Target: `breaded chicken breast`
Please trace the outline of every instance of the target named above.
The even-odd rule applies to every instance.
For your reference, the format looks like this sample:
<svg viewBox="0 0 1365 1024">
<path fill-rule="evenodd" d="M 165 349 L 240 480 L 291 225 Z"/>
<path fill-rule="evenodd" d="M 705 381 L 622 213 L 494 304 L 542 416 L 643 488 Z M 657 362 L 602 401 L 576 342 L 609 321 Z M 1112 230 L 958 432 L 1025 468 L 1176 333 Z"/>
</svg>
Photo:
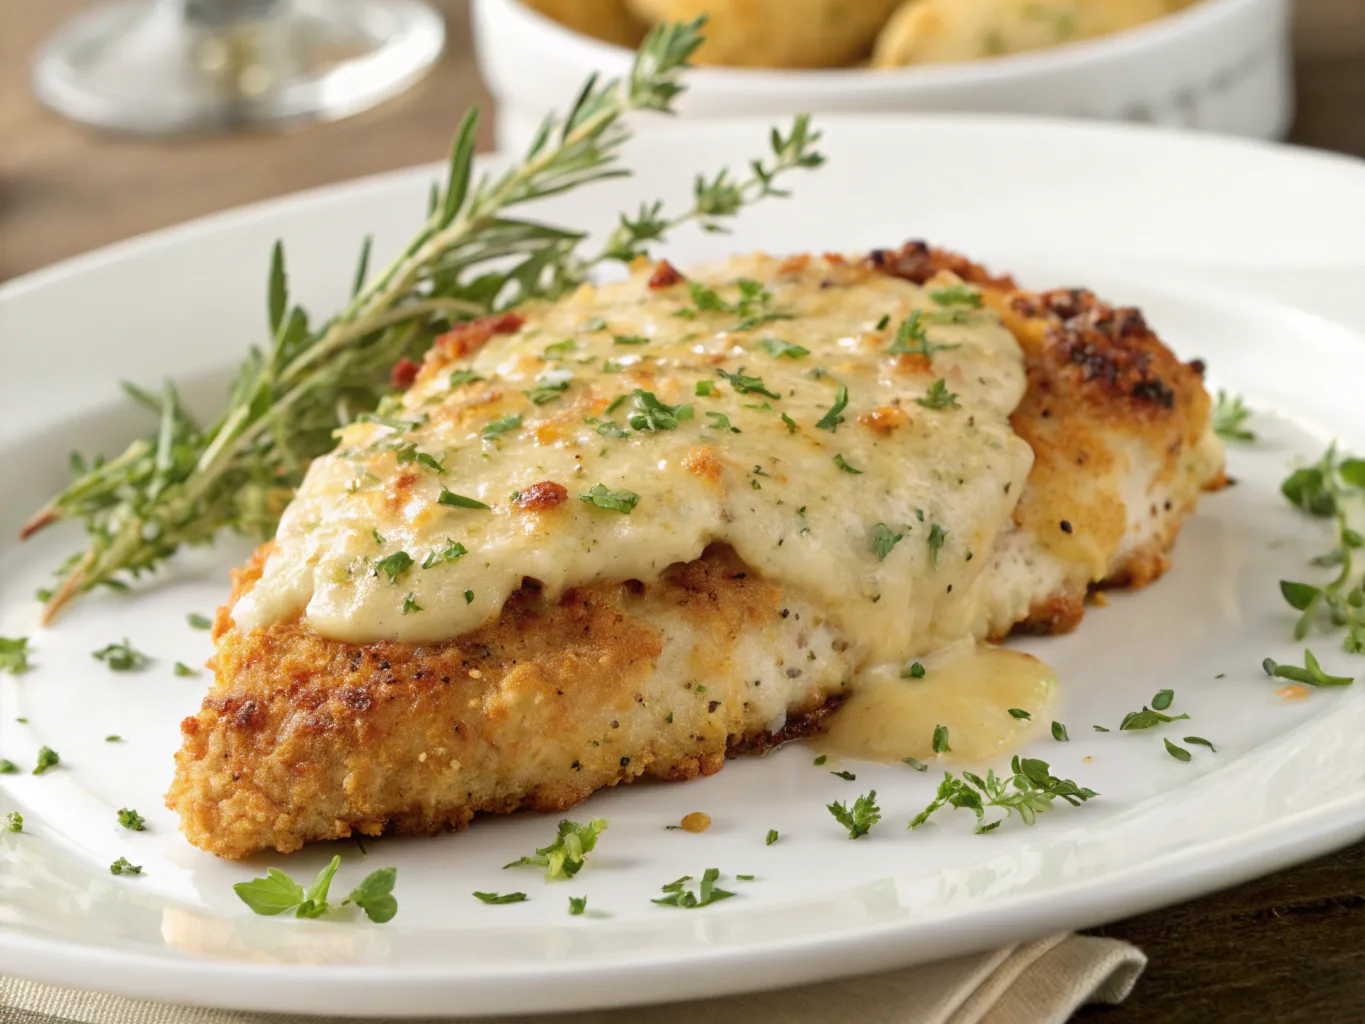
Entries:
<svg viewBox="0 0 1365 1024">
<path fill-rule="evenodd" d="M 1074 628 L 1093 585 L 1146 583 L 1164 571 L 1167 551 L 1201 491 L 1223 479 L 1199 365 L 1180 363 L 1132 310 L 1111 308 L 1084 291 L 1028 293 L 960 257 L 916 243 L 863 258 L 751 256 L 683 275 L 667 264 L 638 267 L 630 281 L 465 326 L 440 341 L 400 402 L 347 431 L 337 452 L 316 462 L 272 541 L 240 572 L 215 624 L 215 682 L 198 715 L 187 718 L 168 802 L 192 843 L 227 858 L 360 833 L 430 833 L 466 825 L 478 811 L 564 810 L 600 788 L 646 775 L 677 780 L 720 771 L 728 754 L 762 750 L 819 727 L 866 675 L 965 639 Z"/>
</svg>

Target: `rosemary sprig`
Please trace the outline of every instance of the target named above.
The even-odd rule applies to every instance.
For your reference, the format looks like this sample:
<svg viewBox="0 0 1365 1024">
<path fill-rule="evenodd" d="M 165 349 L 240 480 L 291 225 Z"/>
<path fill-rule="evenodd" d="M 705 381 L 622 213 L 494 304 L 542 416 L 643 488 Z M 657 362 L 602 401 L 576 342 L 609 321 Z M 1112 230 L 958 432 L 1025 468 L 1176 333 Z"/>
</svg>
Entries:
<svg viewBox="0 0 1365 1024">
<path fill-rule="evenodd" d="M 1336 544 L 1330 551 L 1314 559 L 1313 564 L 1324 567 L 1339 567 L 1336 577 L 1322 585 L 1283 580 L 1279 584 L 1286 602 L 1301 613 L 1294 627 L 1295 640 L 1305 639 L 1315 622 L 1322 620 L 1331 627 L 1346 627 L 1342 648 L 1351 653 L 1365 653 L 1365 591 L 1355 565 L 1356 552 L 1365 546 L 1365 537 L 1351 525 L 1349 511 L 1365 499 L 1365 459 L 1339 456 L 1336 445 L 1332 444 L 1317 463 L 1294 471 L 1281 485 L 1281 491 L 1288 500 L 1311 515 L 1334 520 Z"/>
<path fill-rule="evenodd" d="M 596 255 L 580 255 L 583 233 L 512 216 L 511 207 L 629 172 L 617 164 L 629 132 L 622 117 L 633 111 L 671 112 L 689 58 L 703 39 L 702 20 L 658 27 L 646 38 L 627 77 L 602 83 L 590 76 L 565 116 L 548 115 L 521 161 L 500 174 L 473 180 L 477 109 L 465 116 L 453 141 L 445 184 L 433 189 L 426 222 L 394 261 L 371 277 L 368 239 L 362 248 L 351 300 L 337 315 L 315 326 L 304 309 L 290 303 L 285 257 L 277 242 L 268 280 L 269 346 L 253 347 L 237 373 L 223 414 L 205 428 L 188 415 L 170 381 L 157 396 L 125 384 L 128 393 L 159 416 L 157 436 L 137 440 L 111 461 L 73 459 L 74 480 L 31 518 L 20 533 L 25 538 L 60 520 L 82 519 L 89 535 L 88 546 L 61 565 L 44 613 L 49 619 L 74 597 L 99 585 L 125 588 L 127 579 L 154 569 L 184 545 L 205 544 L 226 528 L 259 539 L 269 538 L 310 461 L 332 448 L 336 429 L 377 408 L 389 390 L 390 369 L 403 358 L 419 360 L 438 335 L 460 321 L 509 308 L 530 298 L 553 298 L 579 285 L 600 262 L 631 259 L 679 225 L 693 221 L 710 231 L 759 198 L 785 195 L 773 182 L 788 170 L 819 166 L 818 134 L 799 116 L 788 136 L 773 131 L 771 159 L 753 161 L 751 177 L 735 181 L 726 171 L 697 181 L 691 210 L 669 217 L 657 202 L 621 224 Z"/>
</svg>

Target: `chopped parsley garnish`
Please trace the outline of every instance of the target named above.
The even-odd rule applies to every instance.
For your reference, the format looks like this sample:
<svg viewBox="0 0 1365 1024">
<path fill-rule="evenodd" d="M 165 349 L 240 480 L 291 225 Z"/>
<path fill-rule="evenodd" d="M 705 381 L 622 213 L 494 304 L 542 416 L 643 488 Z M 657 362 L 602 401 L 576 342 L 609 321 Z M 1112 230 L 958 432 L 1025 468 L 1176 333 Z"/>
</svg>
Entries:
<svg viewBox="0 0 1365 1024">
<path fill-rule="evenodd" d="M 105 742 L 109 742 L 111 743 L 118 742 L 122 742 L 123 738 L 119 735 L 115 734 L 112 734 L 105 737 Z"/>
<path fill-rule="evenodd" d="M 693 418 L 693 408 L 689 405 L 670 406 L 660 401 L 654 393 L 640 388 L 631 393 L 635 403 L 634 410 L 627 417 L 630 426 L 637 431 L 649 431 L 653 432 L 675 429 L 680 422 Z"/>
<path fill-rule="evenodd" d="M 714 381 L 706 380 L 696 382 L 695 389 L 695 395 L 699 397 L 711 397 L 714 393 Z"/>
<path fill-rule="evenodd" d="M 821 754 L 815 757 L 812 763 L 817 766 L 823 766 L 827 761 L 827 755 Z"/>
<path fill-rule="evenodd" d="M 488 505 L 475 499 L 454 493 L 443 486 L 437 503 L 444 506 L 471 509 L 489 509 Z"/>
<path fill-rule="evenodd" d="M 581 897 L 569 897 L 569 913 L 573 916 L 578 916 L 583 914 L 587 906 L 588 897 L 585 896 Z"/>
<path fill-rule="evenodd" d="M 943 529 L 939 523 L 933 522 L 928 537 L 928 546 L 932 565 L 937 569 L 938 563 L 938 554 L 946 542 L 947 531 Z"/>
<path fill-rule="evenodd" d="M 571 338 L 567 338 L 558 342 L 548 345 L 543 351 L 542 355 L 547 361 L 562 358 L 575 351 L 577 347 L 577 342 Z"/>
<path fill-rule="evenodd" d="M 810 355 L 810 350 L 802 346 L 788 342 L 780 338 L 770 336 L 758 341 L 757 346 L 775 358 L 786 358 L 797 359 Z"/>
<path fill-rule="evenodd" d="M 625 489 L 614 491 L 608 489 L 604 484 L 598 483 L 587 492 L 579 495 L 580 500 L 591 504 L 597 507 L 625 514 L 629 514 L 638 503 L 640 499 L 640 495 Z"/>
<path fill-rule="evenodd" d="M 544 867 L 546 880 L 572 877 L 580 871 L 585 862 L 586 855 L 592 851 L 601 833 L 607 829 L 609 823 L 604 819 L 594 819 L 585 825 L 567 820 L 560 820 L 555 840 L 546 847 L 537 849 L 535 853 L 505 865 L 503 869 L 521 866 L 535 866 Z"/>
<path fill-rule="evenodd" d="M 119 824 L 126 829 L 134 831 L 145 831 L 145 819 L 136 810 L 127 808 L 118 809 L 117 818 Z"/>
<path fill-rule="evenodd" d="M 923 397 L 915 399 L 916 403 L 926 408 L 934 410 L 940 410 L 960 408 L 956 394 L 948 391 L 945 378 L 937 378 Z"/>
<path fill-rule="evenodd" d="M 881 812 L 876 803 L 876 791 L 872 790 L 856 798 L 851 809 L 842 801 L 827 805 L 827 809 L 839 824 L 847 829 L 849 840 L 855 840 L 868 834 L 872 826 L 881 821 Z"/>
<path fill-rule="evenodd" d="M 429 469 L 438 475 L 444 475 L 446 471 L 442 460 L 438 460 L 431 454 L 419 451 L 415 444 L 407 444 L 395 450 L 395 457 L 398 465 L 408 465 L 415 462 L 420 466 Z"/>
<path fill-rule="evenodd" d="M 433 549 L 426 557 L 422 563 L 422 568 L 427 569 L 438 565 L 456 561 L 468 553 L 464 545 L 448 538 L 445 547 L 440 549 Z"/>
<path fill-rule="evenodd" d="M 1211 424 L 1216 434 L 1223 439 L 1242 442 L 1256 441 L 1255 433 L 1246 428 L 1246 424 L 1252 415 L 1251 410 L 1246 407 L 1240 395 L 1229 395 L 1225 390 L 1219 389 L 1211 416 Z"/>
<path fill-rule="evenodd" d="M 878 321 L 875 326 L 875 329 L 879 331 L 884 330 L 889 325 L 890 319 L 890 314 L 884 314 Z"/>
<path fill-rule="evenodd" d="M 1184 742 L 1207 747 L 1210 751 L 1216 753 L 1216 748 L 1212 742 L 1204 738 L 1196 736 L 1187 736 L 1183 738 Z"/>
<path fill-rule="evenodd" d="M 779 414 L 782 421 L 790 433 L 795 433 L 798 429 L 797 423 L 789 416 L 784 412 Z"/>
<path fill-rule="evenodd" d="M 1018 720 L 1031 720 L 1031 713 L 1025 710 L 1017 708 L 1011 708 L 1007 711 L 1012 717 Z"/>
<path fill-rule="evenodd" d="M 109 868 L 111 875 L 140 875 L 143 870 L 142 866 L 133 864 L 126 859 L 128 858 L 122 856 L 110 864 Z"/>
<path fill-rule="evenodd" d="M 29 641 L 27 637 L 20 637 L 14 638 L 0 637 L 0 671 L 7 671 L 16 675 L 29 669 L 30 665 L 28 659 L 28 645 Z"/>
<path fill-rule="evenodd" d="M 901 761 L 918 772 L 927 772 L 929 766 L 915 757 L 905 757 Z"/>
<path fill-rule="evenodd" d="M 6 826 L 8 832 L 15 833 L 22 833 L 24 820 L 21 813 L 16 812 L 9 812 L 6 818 Z"/>
<path fill-rule="evenodd" d="M 713 421 L 709 424 L 710 429 L 740 433 L 740 429 L 733 426 L 728 416 L 722 413 L 711 411 L 707 411 L 705 415 Z"/>
<path fill-rule="evenodd" d="M 265 916 L 275 916 L 293 909 L 299 918 L 318 918 L 329 910 L 328 895 L 331 883 L 340 864 L 340 856 L 336 855 L 322 868 L 306 891 L 286 873 L 274 868 L 268 868 L 266 877 L 235 884 L 233 890 L 254 913 Z M 396 868 L 384 868 L 371 873 L 342 901 L 342 905 L 357 904 L 373 922 L 382 923 L 391 920 L 398 910 L 392 891 L 396 876 Z"/>
<path fill-rule="evenodd" d="M 1355 677 L 1329 675 L 1322 668 L 1311 650 L 1306 649 L 1304 655 L 1305 665 L 1301 668 L 1297 666 L 1278 663 L 1269 657 L 1263 660 L 1262 667 L 1268 676 L 1314 686 L 1329 687 L 1351 686 Z"/>
<path fill-rule="evenodd" d="M 833 463 L 841 470 L 847 473 L 855 475 L 862 475 L 863 471 L 852 466 L 841 453 L 833 456 Z"/>
<path fill-rule="evenodd" d="M 473 601 L 475 596 L 473 590 L 465 590 L 463 595 L 465 599 L 467 604 L 471 604 Z"/>
<path fill-rule="evenodd" d="M 413 567 L 414 559 L 404 551 L 399 550 L 379 560 L 375 564 L 376 569 L 386 574 L 391 584 L 396 584 L 399 579 Z"/>
<path fill-rule="evenodd" d="M 1342 647 L 1350 653 L 1365 653 L 1365 589 L 1356 573 L 1356 552 L 1365 546 L 1365 537 L 1350 524 L 1347 508 L 1365 498 L 1365 459 L 1349 457 L 1340 458 L 1333 443 L 1317 464 L 1294 471 L 1281 485 L 1281 491 L 1288 500 L 1311 515 L 1335 519 L 1337 543 L 1332 550 L 1314 559 L 1313 564 L 1324 567 L 1338 567 L 1337 576 L 1322 586 L 1281 580 L 1281 592 L 1287 602 L 1301 613 L 1294 627 L 1294 639 L 1303 640 L 1316 620 L 1335 627 L 1346 627 Z M 1317 682 L 1313 685 L 1343 685 Z"/>
<path fill-rule="evenodd" d="M 835 432 L 839 424 L 843 422 L 845 418 L 842 414 L 847 407 L 849 397 L 847 387 L 840 380 L 837 384 L 835 400 L 832 406 L 816 424 L 817 428 Z"/>
<path fill-rule="evenodd" d="M 978 309 L 982 306 L 982 296 L 980 292 L 963 284 L 959 284 L 947 289 L 930 290 L 929 295 L 931 300 L 941 305 L 960 305 Z"/>
<path fill-rule="evenodd" d="M 935 352 L 959 348 L 957 344 L 944 345 L 931 343 L 921 321 L 921 311 L 915 310 L 900 326 L 887 353 L 896 355 L 903 354 L 920 355 L 930 360 Z"/>
<path fill-rule="evenodd" d="M 146 666 L 149 660 L 146 655 L 131 647 L 130 643 L 126 637 L 121 643 L 112 643 L 101 649 L 92 653 L 93 657 L 105 663 L 112 671 L 127 671 L 138 670 Z"/>
<path fill-rule="evenodd" d="M 617 374 L 623 372 L 625 368 L 625 364 L 611 359 L 604 359 L 602 368 L 604 373 L 613 374 Z"/>
<path fill-rule="evenodd" d="M 1177 760 L 1183 762 L 1188 762 L 1192 759 L 1192 755 L 1188 750 L 1173 743 L 1168 739 L 1163 739 L 1165 748 L 1170 755 Z"/>
<path fill-rule="evenodd" d="M 510 904 L 525 901 L 528 897 L 524 892 L 515 892 L 502 894 L 474 891 L 472 895 L 477 899 L 486 904 L 495 905 Z"/>
<path fill-rule="evenodd" d="M 18 767 L 10 760 L 0 758 L 0 774 L 14 774 L 19 771 Z"/>
<path fill-rule="evenodd" d="M 203 630 L 207 630 L 211 628 L 213 624 L 212 620 L 208 616 L 195 612 L 187 614 L 187 622 L 193 628 Z"/>
<path fill-rule="evenodd" d="M 522 391 L 524 395 L 535 405 L 543 405 L 556 400 L 567 390 L 572 380 L 572 374 L 566 371 L 554 371 L 537 377 L 536 388 Z"/>
<path fill-rule="evenodd" d="M 846 781 L 856 781 L 857 775 L 851 772 L 840 770 L 842 771 L 832 771 L 829 773 Z"/>
<path fill-rule="evenodd" d="M 39 750 L 35 767 L 31 773 L 35 775 L 39 775 L 60 764 L 60 757 L 57 753 L 47 746 L 43 746 Z"/>
<path fill-rule="evenodd" d="M 909 823 L 912 829 L 924 824 L 936 811 L 945 806 L 971 809 L 977 818 L 976 834 L 993 831 L 1013 812 L 1018 813 L 1025 825 L 1034 825 L 1038 813 L 1051 809 L 1056 798 L 1061 798 L 1074 807 L 1098 795 L 1092 790 L 1080 787 L 1074 782 L 1052 776 L 1048 764 L 1041 760 L 1014 756 L 1011 765 L 1011 775 L 1000 779 L 991 769 L 984 780 L 974 773 L 963 771 L 961 780 L 947 772 L 933 802 Z M 986 824 L 984 813 L 987 807 L 1004 808 L 1006 815 Z"/>
<path fill-rule="evenodd" d="M 1173 701 L 1174 695 L 1174 691 L 1170 689 L 1162 689 L 1155 694 L 1151 702 L 1151 707 L 1159 711 L 1164 711 L 1168 709 Z"/>
<path fill-rule="evenodd" d="M 940 724 L 935 726 L 931 746 L 934 753 L 939 754 L 951 752 L 948 727 Z"/>
<path fill-rule="evenodd" d="M 761 377 L 745 375 L 741 366 L 734 374 L 718 367 L 717 374 L 731 385 L 737 393 L 746 394 L 758 394 L 774 400 L 781 399 L 780 395 L 767 389 Z"/>
<path fill-rule="evenodd" d="M 474 370 L 465 368 L 452 371 L 449 378 L 451 388 L 462 386 L 466 384 L 479 381 L 483 379 Z"/>
<path fill-rule="evenodd" d="M 770 846 L 776 843 L 780 837 L 780 833 L 775 829 L 769 829 L 765 838 L 765 845 Z"/>
<path fill-rule="evenodd" d="M 507 433 L 521 426 L 522 418 L 520 414 L 513 414 L 491 421 L 482 428 L 480 435 L 484 441 L 493 441 L 499 439 Z"/>
<path fill-rule="evenodd" d="M 696 893 L 684 887 L 686 882 L 691 881 L 691 876 L 685 876 L 660 888 L 667 895 L 650 901 L 656 904 L 684 909 L 700 908 L 733 896 L 733 892 L 718 888 L 714 885 L 720 878 L 719 869 L 709 868 L 704 871 Z"/>
<path fill-rule="evenodd" d="M 617 438 L 628 438 L 631 434 L 613 420 L 609 419 L 597 422 L 595 429 L 598 434 L 604 437 Z M 589 422 L 592 422 L 591 417 Z"/>
<path fill-rule="evenodd" d="M 372 528 L 371 533 L 376 545 L 383 546 L 386 542 L 384 538 L 376 528 Z"/>
<path fill-rule="evenodd" d="M 424 610 L 415 599 L 415 592 L 409 592 L 405 597 L 401 605 L 400 614 L 404 616 L 413 613 L 420 612 Z"/>
<path fill-rule="evenodd" d="M 743 881 L 752 881 L 756 878 L 754 874 L 736 874 L 735 879 Z"/>
<path fill-rule="evenodd" d="M 1066 728 L 1064 724 L 1054 720 L 1051 726 L 1051 733 L 1054 739 L 1059 742 L 1069 742 L 1069 736 Z"/>
<path fill-rule="evenodd" d="M 915 660 L 903 667 L 900 673 L 901 678 L 923 679 L 927 673 L 925 667 L 920 661 Z"/>
<path fill-rule="evenodd" d="M 904 538 L 903 534 L 894 532 L 882 522 L 878 522 L 873 528 L 872 541 L 872 548 L 879 561 L 884 561 L 897 544 Z"/>
<path fill-rule="evenodd" d="M 650 343 L 650 338 L 637 335 L 616 335 L 614 338 L 614 345 L 631 346 L 646 345 Z"/>
<path fill-rule="evenodd" d="M 173 671 L 176 676 L 185 677 L 193 677 L 199 674 L 197 670 L 182 662 L 176 661 L 173 666 Z"/>
<path fill-rule="evenodd" d="M 751 330 L 764 323 L 775 320 L 790 319 L 790 315 L 774 312 L 768 309 L 772 296 L 758 281 L 740 278 L 735 283 L 741 294 L 735 303 L 726 302 L 714 289 L 695 281 L 689 281 L 689 291 L 696 310 L 686 308 L 678 310 L 676 315 L 689 319 L 695 318 L 697 312 L 730 312 L 742 318 L 731 330 L 742 331 Z"/>
<path fill-rule="evenodd" d="M 593 332 L 605 330 L 607 326 L 605 318 L 599 316 L 590 319 L 582 324 L 578 329 L 581 332 Z"/>
</svg>

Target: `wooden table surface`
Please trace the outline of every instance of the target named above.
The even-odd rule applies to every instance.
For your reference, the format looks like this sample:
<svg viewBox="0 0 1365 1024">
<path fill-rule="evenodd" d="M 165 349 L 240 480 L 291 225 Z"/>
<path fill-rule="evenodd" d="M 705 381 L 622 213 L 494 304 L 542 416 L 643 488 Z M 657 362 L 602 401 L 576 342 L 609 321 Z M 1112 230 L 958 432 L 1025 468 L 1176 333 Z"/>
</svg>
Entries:
<svg viewBox="0 0 1365 1024">
<path fill-rule="evenodd" d="M 249 201 L 443 157 L 451 129 L 470 102 L 488 102 L 474 65 L 465 0 L 436 0 L 449 16 L 449 49 L 435 73 L 409 94 L 361 117 L 283 136 L 253 135 L 179 143 L 153 144 L 92 134 L 41 109 L 27 89 L 28 64 L 39 41 L 85 3 L 75 0 L 0 0 L 0 280 L 105 243 Z M 1365 846 L 1358 847 L 1206 898 L 1102 928 L 1147 950 L 1152 963 L 1133 997 L 1123 1008 L 1086 1010 L 1081 1016 L 1111 1023 L 1200 1021 L 1340 1022 L 1365 1020 Z M 1299 109 L 1294 141 L 1365 156 L 1365 0 L 1298 0 L 1296 18 Z"/>
</svg>

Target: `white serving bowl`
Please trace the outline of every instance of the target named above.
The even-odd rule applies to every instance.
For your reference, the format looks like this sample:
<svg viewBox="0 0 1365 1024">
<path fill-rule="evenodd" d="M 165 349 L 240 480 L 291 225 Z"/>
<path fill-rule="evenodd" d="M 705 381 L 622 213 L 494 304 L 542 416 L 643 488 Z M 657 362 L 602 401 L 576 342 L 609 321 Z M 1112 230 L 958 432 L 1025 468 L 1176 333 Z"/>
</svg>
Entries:
<svg viewBox="0 0 1365 1024">
<path fill-rule="evenodd" d="M 1139 121 L 1262 138 L 1284 136 L 1292 120 L 1292 96 L 1289 0 L 1206 0 L 1181 12 L 1122 33 L 1033 52 L 966 63 L 896 69 L 777 70 L 700 67 L 692 72 L 678 109 L 683 116 L 708 118 L 752 114 L 781 116 L 799 112 L 978 111 Z M 473 18 L 480 67 L 497 101 L 498 144 L 515 148 L 524 145 L 547 110 L 562 109 L 589 73 L 624 74 L 633 52 L 572 31 L 513 0 L 474 0 Z"/>
</svg>

